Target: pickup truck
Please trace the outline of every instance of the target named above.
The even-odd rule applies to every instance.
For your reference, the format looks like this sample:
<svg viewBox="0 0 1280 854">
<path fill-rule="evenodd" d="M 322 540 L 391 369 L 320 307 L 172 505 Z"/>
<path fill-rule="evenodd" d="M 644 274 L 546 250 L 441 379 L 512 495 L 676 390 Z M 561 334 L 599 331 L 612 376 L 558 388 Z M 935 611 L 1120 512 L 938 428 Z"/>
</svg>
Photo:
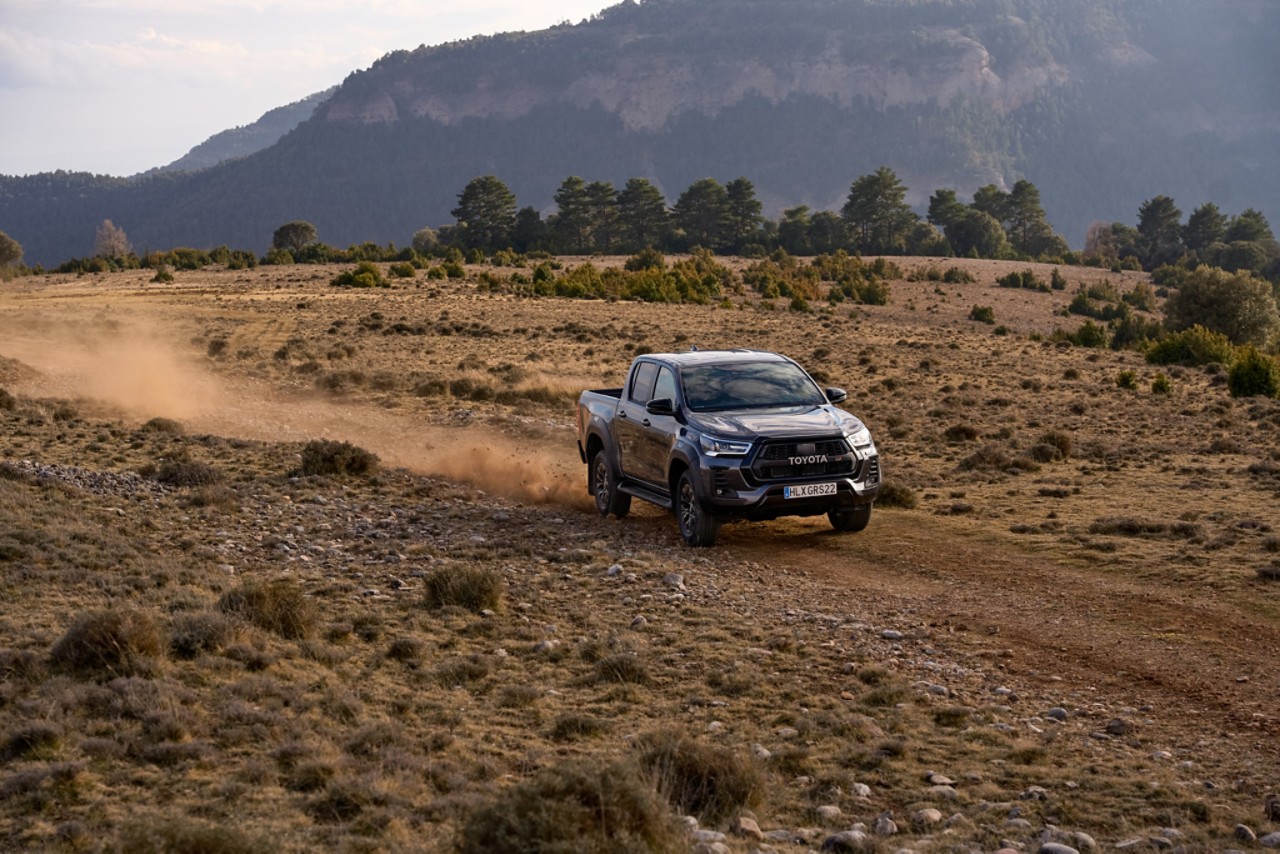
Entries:
<svg viewBox="0 0 1280 854">
<path fill-rule="evenodd" d="M 624 387 L 583 391 L 576 418 L 579 455 L 588 468 L 588 489 L 601 515 L 626 516 L 634 496 L 674 511 L 682 538 L 692 547 L 714 546 L 721 521 L 733 518 L 755 520 L 825 514 L 838 531 L 865 530 L 881 488 L 880 460 L 869 430 L 858 418 L 834 406 L 848 398 L 844 389 L 820 387 L 798 363 L 778 354 L 756 350 L 694 351 L 684 353 L 646 354 L 634 359 Z"/>
</svg>

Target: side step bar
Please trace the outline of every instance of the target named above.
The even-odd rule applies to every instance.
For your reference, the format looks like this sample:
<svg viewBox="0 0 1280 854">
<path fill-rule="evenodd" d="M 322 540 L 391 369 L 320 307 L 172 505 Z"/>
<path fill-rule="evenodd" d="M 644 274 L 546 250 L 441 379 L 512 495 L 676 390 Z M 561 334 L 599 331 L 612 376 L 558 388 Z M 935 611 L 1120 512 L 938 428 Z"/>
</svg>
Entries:
<svg viewBox="0 0 1280 854">
<path fill-rule="evenodd" d="M 668 510 L 672 509 L 673 505 L 671 497 L 644 485 L 629 481 L 623 481 L 618 486 L 619 491 L 649 502 Z"/>
</svg>

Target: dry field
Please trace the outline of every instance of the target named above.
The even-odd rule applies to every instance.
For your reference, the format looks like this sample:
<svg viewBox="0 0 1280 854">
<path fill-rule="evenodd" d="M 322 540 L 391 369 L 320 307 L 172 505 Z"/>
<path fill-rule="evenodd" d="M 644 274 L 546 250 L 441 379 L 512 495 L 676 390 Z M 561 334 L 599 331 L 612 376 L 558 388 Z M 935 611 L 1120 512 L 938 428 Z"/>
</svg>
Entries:
<svg viewBox="0 0 1280 854">
<path fill-rule="evenodd" d="M 1126 291 L 1145 277 L 1063 267 L 1069 289 L 1047 293 L 996 287 L 996 277 L 1029 265 L 905 259 L 902 271 L 962 265 L 975 283 L 894 280 L 889 306 L 822 306 L 805 315 L 734 293 L 727 306 L 678 306 L 496 295 L 479 286 L 480 266 L 463 281 L 414 280 L 367 292 L 330 287 L 334 267 L 178 272 L 173 284 L 150 284 L 150 272 L 24 279 L 0 285 L 0 633 L 0 842 L 6 849 L 162 851 L 373 850 L 683 850 L 991 851 L 1057 842 L 1079 850 L 1249 850 L 1280 827 L 1263 802 L 1280 787 L 1280 584 L 1262 578 L 1280 559 L 1280 402 L 1229 398 L 1220 368 L 1153 369 L 1136 354 L 1052 344 L 1049 333 L 1081 323 L 1061 313 L 1077 284 L 1109 281 Z M 778 349 L 851 394 L 847 407 L 869 422 L 900 506 L 878 508 L 866 533 L 838 536 L 816 519 L 727 526 L 710 551 L 683 548 L 671 518 L 646 504 L 620 523 L 591 510 L 571 426 L 577 390 L 619 384 L 633 354 L 693 346 Z M 350 442 L 382 458 L 377 472 L 326 474 L 304 472 L 304 445 L 315 438 Z M 999 328 L 967 319 L 973 305 L 991 306 Z M 1168 374 L 1170 393 L 1152 392 L 1157 372 Z M 1116 385 L 1121 371 L 1134 371 L 1136 389 Z"/>
</svg>

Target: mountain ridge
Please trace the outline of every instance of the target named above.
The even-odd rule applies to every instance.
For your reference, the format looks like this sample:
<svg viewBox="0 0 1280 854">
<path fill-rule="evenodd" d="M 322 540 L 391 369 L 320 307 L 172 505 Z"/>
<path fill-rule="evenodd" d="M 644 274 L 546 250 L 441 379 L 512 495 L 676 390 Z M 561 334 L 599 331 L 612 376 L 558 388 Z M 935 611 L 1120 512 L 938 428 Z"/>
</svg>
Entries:
<svg viewBox="0 0 1280 854">
<path fill-rule="evenodd" d="M 857 176 L 888 164 L 901 175 L 918 210 L 939 186 L 968 193 L 989 182 L 1005 187 L 1024 177 L 1038 184 L 1051 222 L 1078 246 L 1091 219 L 1132 221 L 1141 201 L 1157 194 L 1173 195 L 1187 208 L 1211 200 L 1228 211 L 1274 206 L 1280 187 L 1269 153 L 1280 149 L 1280 100 L 1267 82 L 1280 78 L 1270 39 L 1280 33 L 1280 11 L 1258 0 L 844 0 L 795 0 L 782 6 L 750 0 L 650 0 L 616 5 L 584 23 L 394 52 L 349 77 L 312 115 L 265 150 L 194 173 L 150 176 L 131 185 L 56 172 L 30 180 L 0 178 L 0 226 L 28 246 L 28 257 L 46 261 L 88 253 L 93 227 L 105 217 L 125 227 L 136 244 L 265 247 L 273 228 L 290 219 L 311 220 L 327 243 L 406 242 L 418 227 L 447 223 L 458 192 L 475 175 L 495 173 L 527 204 L 547 213 L 556 187 L 570 174 L 616 183 L 644 176 L 663 189 L 669 202 L 694 180 L 751 178 L 770 216 L 796 203 L 835 210 Z M 35 237 L 14 225 L 24 211 Z"/>
</svg>

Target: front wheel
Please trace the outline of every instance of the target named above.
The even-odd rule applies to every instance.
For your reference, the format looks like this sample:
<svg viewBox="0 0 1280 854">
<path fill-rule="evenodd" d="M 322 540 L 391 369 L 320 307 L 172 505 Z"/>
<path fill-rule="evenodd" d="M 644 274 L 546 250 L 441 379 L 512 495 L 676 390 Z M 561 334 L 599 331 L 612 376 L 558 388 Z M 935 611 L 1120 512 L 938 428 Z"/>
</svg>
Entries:
<svg viewBox="0 0 1280 854">
<path fill-rule="evenodd" d="M 620 519 L 628 514 L 631 504 L 631 496 L 618 490 L 616 477 L 603 449 L 599 449 L 593 456 L 589 468 L 589 487 L 594 499 L 598 512 L 603 516 L 613 515 Z"/>
<path fill-rule="evenodd" d="M 834 510 L 828 512 L 829 520 L 835 530 L 843 532 L 860 532 L 868 526 L 871 516 L 873 504 L 865 503 L 848 509 Z"/>
<path fill-rule="evenodd" d="M 707 512 L 699 503 L 690 472 L 686 471 L 681 474 L 677 487 L 675 507 L 677 519 L 681 536 L 688 545 L 695 547 L 710 547 L 715 544 L 720 522 L 715 516 Z"/>
</svg>

